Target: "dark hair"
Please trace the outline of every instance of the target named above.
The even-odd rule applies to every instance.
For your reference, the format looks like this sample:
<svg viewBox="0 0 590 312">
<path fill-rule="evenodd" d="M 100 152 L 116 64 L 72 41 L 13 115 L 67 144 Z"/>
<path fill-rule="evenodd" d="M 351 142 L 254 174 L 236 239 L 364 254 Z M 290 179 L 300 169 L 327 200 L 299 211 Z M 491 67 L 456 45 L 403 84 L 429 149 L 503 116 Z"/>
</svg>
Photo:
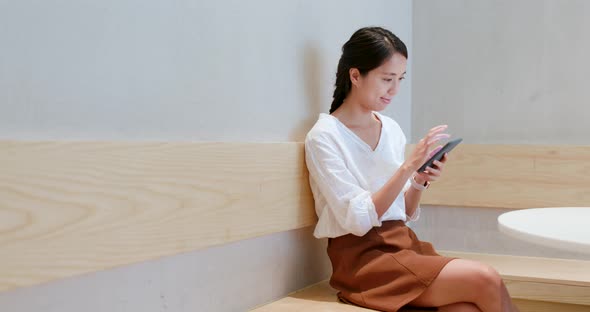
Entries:
<svg viewBox="0 0 590 312">
<path fill-rule="evenodd" d="M 398 37 L 388 30 L 380 27 L 365 27 L 356 31 L 346 43 L 342 46 L 342 55 L 339 61 L 336 75 L 335 90 L 333 96 L 333 101 L 330 110 L 330 114 L 340 107 L 344 100 L 351 90 L 351 84 L 349 72 L 351 68 L 357 68 L 361 75 L 365 75 L 369 71 L 378 67 L 386 61 L 395 53 L 400 53 L 407 59 L 408 55 L 406 46 Z"/>
</svg>

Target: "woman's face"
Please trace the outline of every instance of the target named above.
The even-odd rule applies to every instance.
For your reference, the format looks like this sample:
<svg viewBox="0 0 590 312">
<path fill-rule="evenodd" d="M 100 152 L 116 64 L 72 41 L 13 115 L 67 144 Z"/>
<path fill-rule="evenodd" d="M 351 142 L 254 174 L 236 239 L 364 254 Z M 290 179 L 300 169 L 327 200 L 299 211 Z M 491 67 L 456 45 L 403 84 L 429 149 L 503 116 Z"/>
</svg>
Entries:
<svg viewBox="0 0 590 312">
<path fill-rule="evenodd" d="M 394 53 L 388 60 L 378 67 L 370 71 L 364 76 L 360 75 L 356 69 L 356 78 L 354 72 L 351 72 L 351 78 L 353 85 L 357 93 L 356 97 L 360 104 L 368 110 L 381 111 L 385 109 L 399 90 L 400 84 L 406 73 L 407 59 L 402 55 L 398 53 Z"/>
</svg>

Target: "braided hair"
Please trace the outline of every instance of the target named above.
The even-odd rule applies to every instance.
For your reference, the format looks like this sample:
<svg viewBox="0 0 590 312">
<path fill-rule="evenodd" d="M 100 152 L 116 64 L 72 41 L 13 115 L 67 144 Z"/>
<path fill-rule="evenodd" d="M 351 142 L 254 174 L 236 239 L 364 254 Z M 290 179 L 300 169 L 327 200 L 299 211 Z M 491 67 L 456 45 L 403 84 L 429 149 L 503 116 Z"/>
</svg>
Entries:
<svg viewBox="0 0 590 312">
<path fill-rule="evenodd" d="M 398 37 L 388 30 L 380 27 L 366 27 L 357 30 L 345 44 L 342 48 L 342 55 L 339 61 L 336 76 L 335 88 L 333 96 L 333 101 L 329 112 L 332 113 L 340 107 L 351 90 L 352 84 L 350 78 L 349 72 L 351 68 L 357 68 L 362 76 L 371 70 L 378 67 L 387 60 L 395 53 L 401 53 L 407 60 L 408 56 L 407 49 L 405 45 Z"/>
</svg>

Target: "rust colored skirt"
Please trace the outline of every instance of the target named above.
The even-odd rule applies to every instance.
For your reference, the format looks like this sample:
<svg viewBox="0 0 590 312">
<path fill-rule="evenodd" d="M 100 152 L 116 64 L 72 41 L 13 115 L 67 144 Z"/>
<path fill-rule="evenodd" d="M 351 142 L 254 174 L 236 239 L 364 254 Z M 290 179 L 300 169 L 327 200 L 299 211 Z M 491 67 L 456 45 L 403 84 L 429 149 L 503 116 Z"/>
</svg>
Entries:
<svg viewBox="0 0 590 312">
<path fill-rule="evenodd" d="M 441 256 L 436 252 L 431 243 L 420 241 L 414 232 L 400 220 L 382 222 L 382 227 L 374 227 L 368 233 L 361 237 L 350 234 L 329 239 L 327 251 L 333 267 L 333 273 L 329 284 L 338 291 L 338 296 L 341 301 L 381 311 L 397 311 L 422 294 L 438 275 L 445 265 L 455 258 Z"/>
</svg>

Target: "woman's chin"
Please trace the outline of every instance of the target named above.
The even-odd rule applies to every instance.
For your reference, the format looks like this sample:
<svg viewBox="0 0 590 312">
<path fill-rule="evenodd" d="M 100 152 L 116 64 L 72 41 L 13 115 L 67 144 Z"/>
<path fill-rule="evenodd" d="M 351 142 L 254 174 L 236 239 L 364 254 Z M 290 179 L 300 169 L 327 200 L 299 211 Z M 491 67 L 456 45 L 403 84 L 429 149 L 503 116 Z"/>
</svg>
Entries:
<svg viewBox="0 0 590 312">
<path fill-rule="evenodd" d="M 376 111 L 380 111 L 378 112 L 385 110 L 389 105 L 390 104 L 386 104 L 380 103 L 379 105 L 375 105 L 375 106 L 373 110 Z"/>
</svg>

